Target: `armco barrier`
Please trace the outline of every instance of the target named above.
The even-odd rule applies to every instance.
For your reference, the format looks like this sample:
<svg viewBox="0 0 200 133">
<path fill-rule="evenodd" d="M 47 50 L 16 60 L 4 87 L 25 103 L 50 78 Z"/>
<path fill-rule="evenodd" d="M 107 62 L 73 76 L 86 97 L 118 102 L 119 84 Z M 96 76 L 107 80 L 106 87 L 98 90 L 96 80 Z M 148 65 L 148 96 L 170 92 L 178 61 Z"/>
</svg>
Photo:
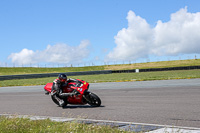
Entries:
<svg viewBox="0 0 200 133">
<path fill-rule="evenodd" d="M 37 78 L 52 77 L 56 77 L 61 73 L 48 73 L 44 74 L 33 74 L 17 75 L 8 75 L 0 76 L 0 81 L 3 80 L 21 79 L 23 79 Z M 63 72 L 69 76 L 86 75 L 104 74 L 119 73 L 131 73 L 136 72 L 134 68 L 133 70 L 110 70 L 94 71 L 90 71 L 74 72 Z M 143 69 L 139 69 L 139 72 L 144 72 L 159 71 L 163 71 L 180 70 L 187 70 L 196 69 L 200 69 L 200 66 L 187 66 L 185 67 L 178 67 L 162 68 L 155 68 Z"/>
<path fill-rule="evenodd" d="M 145 69 L 141 69 L 138 71 L 142 72 L 146 72 L 159 71 L 165 71 L 178 70 L 189 70 L 196 69 L 200 69 L 200 66 L 188 66 L 184 67 L 177 67 L 163 68 L 155 68 Z"/>
<path fill-rule="evenodd" d="M 137 71 L 141 72 L 145 72 L 160 71 L 164 71 L 179 70 L 189 70 L 196 69 L 200 69 L 200 66 L 188 66 L 184 67 L 177 67 L 163 68 L 154 68 L 144 69 L 140 69 Z M 112 73 L 127 73 L 136 72 L 136 69 L 132 69 L 134 70 L 113 70 Z"/>
<path fill-rule="evenodd" d="M 16 75 L 8 75 L 0 76 L 0 80 L 5 80 L 20 79 L 26 79 L 37 78 L 52 77 L 56 77 L 61 73 L 46 73 L 44 74 L 32 74 Z M 100 71 L 90 71 L 74 72 L 62 72 L 69 76 L 85 75 L 89 75 L 100 74 L 110 74 L 113 72 L 110 70 L 104 70 Z"/>
</svg>

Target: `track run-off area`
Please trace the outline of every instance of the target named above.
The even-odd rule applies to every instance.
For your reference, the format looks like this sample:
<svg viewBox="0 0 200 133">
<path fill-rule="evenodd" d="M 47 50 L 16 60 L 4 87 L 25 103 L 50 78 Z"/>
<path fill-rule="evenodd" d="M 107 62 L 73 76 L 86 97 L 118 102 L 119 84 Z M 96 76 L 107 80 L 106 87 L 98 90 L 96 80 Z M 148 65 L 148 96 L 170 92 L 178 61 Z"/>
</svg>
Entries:
<svg viewBox="0 0 200 133">
<path fill-rule="evenodd" d="M 0 114 L 2 114 L 40 116 L 72 118 L 90 119 L 95 120 L 118 121 L 125 122 L 144 123 L 160 125 L 166 125 L 186 127 L 196 128 L 200 128 L 200 79 L 183 79 L 179 80 L 165 80 L 147 81 L 125 82 L 91 83 L 89 90 L 95 93 L 101 98 L 102 104 L 101 106 L 95 108 L 88 105 L 69 105 L 64 108 L 58 107 L 51 99 L 50 95 L 44 95 L 44 85 L 36 86 L 28 86 L 6 87 L 0 87 Z"/>
</svg>

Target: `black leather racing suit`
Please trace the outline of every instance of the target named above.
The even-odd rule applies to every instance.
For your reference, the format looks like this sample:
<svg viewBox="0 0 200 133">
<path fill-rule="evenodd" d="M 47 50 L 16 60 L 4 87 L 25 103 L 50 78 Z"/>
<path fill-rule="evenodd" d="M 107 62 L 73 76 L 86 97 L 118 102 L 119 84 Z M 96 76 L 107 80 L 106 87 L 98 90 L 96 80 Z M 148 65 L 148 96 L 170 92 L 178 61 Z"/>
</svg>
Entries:
<svg viewBox="0 0 200 133">
<path fill-rule="evenodd" d="M 64 86 L 68 86 L 66 85 L 70 82 L 78 82 L 79 84 L 83 83 L 75 79 L 71 79 L 71 78 L 69 79 L 65 82 L 64 83 L 60 82 L 60 81 L 59 79 L 55 79 L 53 83 L 53 84 L 51 91 L 52 98 L 53 96 L 54 98 L 61 107 L 63 103 L 64 105 L 64 100 L 62 99 L 69 97 L 67 96 L 72 96 L 77 94 L 73 92 L 69 93 L 63 93 L 62 87 Z"/>
</svg>

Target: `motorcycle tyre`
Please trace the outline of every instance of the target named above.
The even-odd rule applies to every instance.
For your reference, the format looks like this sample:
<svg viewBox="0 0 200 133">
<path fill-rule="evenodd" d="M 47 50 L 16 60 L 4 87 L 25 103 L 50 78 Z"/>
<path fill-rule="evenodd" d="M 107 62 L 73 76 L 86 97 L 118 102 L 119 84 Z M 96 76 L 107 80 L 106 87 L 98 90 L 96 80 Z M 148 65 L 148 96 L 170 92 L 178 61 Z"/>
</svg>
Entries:
<svg viewBox="0 0 200 133">
<path fill-rule="evenodd" d="M 93 107 L 99 107 L 101 104 L 101 100 L 96 94 L 92 93 L 91 92 L 88 96 L 88 97 L 90 101 L 91 102 L 88 102 L 89 105 Z"/>
<path fill-rule="evenodd" d="M 60 106 L 57 100 L 52 96 L 51 97 L 53 102 L 59 106 Z M 67 106 L 67 99 L 62 99 L 64 100 L 64 104 L 60 107 L 64 107 Z"/>
</svg>

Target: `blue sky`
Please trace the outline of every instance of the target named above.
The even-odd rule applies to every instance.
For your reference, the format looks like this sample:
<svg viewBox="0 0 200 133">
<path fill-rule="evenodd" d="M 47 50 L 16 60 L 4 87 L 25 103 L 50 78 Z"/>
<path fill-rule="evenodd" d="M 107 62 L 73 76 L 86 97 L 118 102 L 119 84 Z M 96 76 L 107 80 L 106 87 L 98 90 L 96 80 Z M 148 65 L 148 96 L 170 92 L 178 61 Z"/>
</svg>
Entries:
<svg viewBox="0 0 200 133">
<path fill-rule="evenodd" d="M 110 64 L 115 63 L 129 62 L 156 61 L 178 59 L 194 58 L 194 55 L 200 58 L 200 49 L 199 45 L 200 37 L 200 0 L 110 0 L 103 0 L 99 1 L 95 0 L 34 0 L 30 1 L 24 0 L 0 0 L 0 44 L 1 48 L 0 55 L 0 66 L 32 66 L 40 64 L 41 66 L 45 64 L 50 66 L 59 64 L 65 66 L 82 64 L 89 65 L 89 64 L 102 65 L 106 62 Z"/>
</svg>

